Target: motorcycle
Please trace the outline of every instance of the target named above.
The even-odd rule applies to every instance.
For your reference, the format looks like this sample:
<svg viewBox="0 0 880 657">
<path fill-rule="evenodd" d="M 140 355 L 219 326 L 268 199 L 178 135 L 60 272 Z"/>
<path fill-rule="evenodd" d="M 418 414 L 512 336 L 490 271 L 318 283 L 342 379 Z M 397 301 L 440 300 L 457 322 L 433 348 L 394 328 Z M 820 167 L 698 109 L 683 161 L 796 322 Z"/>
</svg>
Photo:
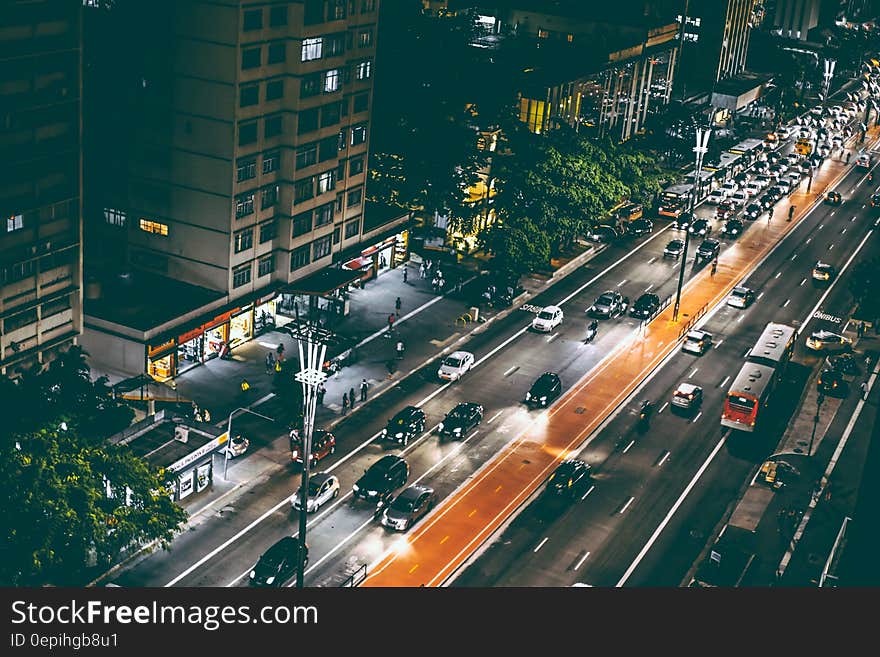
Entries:
<svg viewBox="0 0 880 657">
<path fill-rule="evenodd" d="M 595 320 L 588 325 L 587 330 L 584 341 L 587 342 L 591 342 L 595 337 L 597 333 L 598 329 L 598 322 Z"/>
<path fill-rule="evenodd" d="M 649 427 L 650 417 L 652 410 L 652 406 L 650 400 L 644 400 L 642 403 L 639 416 L 638 427 L 640 431 L 646 431 Z"/>
</svg>

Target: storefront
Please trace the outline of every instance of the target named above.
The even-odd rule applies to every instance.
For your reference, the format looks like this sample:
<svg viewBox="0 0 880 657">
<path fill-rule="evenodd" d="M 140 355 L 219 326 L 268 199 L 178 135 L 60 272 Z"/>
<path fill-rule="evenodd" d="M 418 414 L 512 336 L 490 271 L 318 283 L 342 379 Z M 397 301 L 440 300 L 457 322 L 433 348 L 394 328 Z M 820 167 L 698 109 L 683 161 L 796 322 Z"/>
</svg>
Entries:
<svg viewBox="0 0 880 657">
<path fill-rule="evenodd" d="M 205 335 L 201 328 L 199 328 L 177 337 L 177 375 L 199 365 L 203 362 Z"/>
<path fill-rule="evenodd" d="M 174 376 L 175 372 L 175 344 L 173 339 L 162 344 L 150 347 L 147 354 L 148 374 L 152 377 L 160 381 L 164 381 Z"/>
<path fill-rule="evenodd" d="M 360 280 L 361 284 L 382 273 L 398 266 L 407 260 L 409 253 L 409 230 L 404 230 L 380 241 L 362 250 L 359 256 L 351 259 L 343 263 L 343 268 L 360 273 Z"/>
<path fill-rule="evenodd" d="M 250 303 L 243 311 L 231 317 L 229 324 L 229 347 L 233 348 L 252 338 L 253 316 L 253 308 Z"/>
<path fill-rule="evenodd" d="M 278 326 L 282 326 L 291 320 L 279 315 L 277 311 L 280 300 L 279 294 L 273 293 L 256 301 L 254 305 L 254 335 L 258 335 L 266 331 L 272 330 Z"/>
</svg>

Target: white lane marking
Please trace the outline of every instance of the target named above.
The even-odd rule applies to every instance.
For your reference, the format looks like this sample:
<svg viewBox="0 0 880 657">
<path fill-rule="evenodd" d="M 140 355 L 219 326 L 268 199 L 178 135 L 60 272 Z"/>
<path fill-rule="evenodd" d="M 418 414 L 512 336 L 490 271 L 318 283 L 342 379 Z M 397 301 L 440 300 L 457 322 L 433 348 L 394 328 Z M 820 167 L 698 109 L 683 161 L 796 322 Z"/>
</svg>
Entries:
<svg viewBox="0 0 880 657">
<path fill-rule="evenodd" d="M 669 458 L 671 454 L 668 450 L 664 450 L 664 451 L 661 457 L 656 464 L 657 467 L 662 466 Z"/>
<path fill-rule="evenodd" d="M 662 411 L 669 405 L 669 402 L 665 402 L 662 407 L 658 410 L 658 414 L 663 412 Z"/>
<path fill-rule="evenodd" d="M 657 256 L 655 256 L 649 260 L 648 263 L 648 264 L 652 264 L 653 262 L 657 260 Z"/>
<path fill-rule="evenodd" d="M 540 550 L 543 546 L 549 539 L 549 537 L 546 537 L 534 548 L 533 553 L 535 553 Z"/>
<path fill-rule="evenodd" d="M 595 485 L 592 485 L 585 493 L 581 498 L 581 500 L 585 500 L 588 495 L 595 489 Z"/>
<path fill-rule="evenodd" d="M 847 229 L 845 227 L 841 230 L 841 234 L 844 234 L 845 233 Z"/>
<path fill-rule="evenodd" d="M 556 333 L 548 337 L 547 341 L 548 343 L 553 341 L 554 340 L 559 337 L 560 333 Z"/>
<path fill-rule="evenodd" d="M 833 216 L 835 214 L 836 210 L 833 210 L 831 211 L 829 216 Z"/>
<path fill-rule="evenodd" d="M 627 282 L 628 279 L 625 279 L 618 283 L 617 287 L 620 287 Z"/>
<path fill-rule="evenodd" d="M 851 220 L 851 222 L 855 222 L 856 218 L 857 217 L 853 217 Z"/>
<path fill-rule="evenodd" d="M 781 272 L 779 272 L 773 277 L 776 279 L 777 279 L 781 276 Z M 759 294 L 758 299 L 764 293 L 762 292 L 763 293 Z"/>
<path fill-rule="evenodd" d="M 805 242 L 805 244 L 809 244 L 811 242 L 812 238 L 808 238 Z"/>
<path fill-rule="evenodd" d="M 724 342 L 724 339 L 722 339 L 715 343 L 714 348 L 718 349 L 717 348 Z"/>
<path fill-rule="evenodd" d="M 824 224 L 820 224 L 818 227 L 819 231 L 820 230 L 824 227 Z"/>
<path fill-rule="evenodd" d="M 696 423 L 696 422 L 702 414 L 702 411 L 700 411 L 694 418 L 692 421 L 692 423 Z"/>
<path fill-rule="evenodd" d="M 760 299 L 764 294 L 763 290 L 762 292 L 757 295 L 756 299 Z M 778 275 L 777 276 L 778 278 Z"/>
<path fill-rule="evenodd" d="M 589 556 L 591 552 L 587 551 L 574 567 L 574 570 L 578 570 L 579 568 Z"/>
<path fill-rule="evenodd" d="M 740 322 L 744 319 L 744 315 L 739 315 L 736 321 L 739 322 Z"/>
<path fill-rule="evenodd" d="M 747 348 L 745 352 L 744 352 L 742 357 L 744 358 L 747 357 L 751 349 L 752 348 Z"/>
<path fill-rule="evenodd" d="M 650 291 L 653 286 L 653 284 L 651 284 L 646 287 L 644 291 L 646 292 Z"/>
<path fill-rule="evenodd" d="M 623 507 L 619 512 L 619 514 L 623 514 L 629 506 L 634 500 L 634 497 L 630 497 L 629 499 Z"/>
<path fill-rule="evenodd" d="M 790 303 L 790 299 L 787 299 L 783 305 L 782 306 L 783 308 L 788 306 L 787 305 Z"/>
<path fill-rule="evenodd" d="M 725 378 L 721 383 L 719 387 L 722 387 L 730 380 L 731 376 L 729 375 L 725 377 Z"/>
<path fill-rule="evenodd" d="M 805 277 L 799 284 L 799 286 L 803 286 L 807 279 Z"/>
<path fill-rule="evenodd" d="M 489 421 L 488 419 L 488 423 L 491 423 L 500 416 L 503 412 L 503 410 L 499 410 Z"/>
<path fill-rule="evenodd" d="M 652 546 L 686 497 L 690 492 L 700 477 L 720 450 L 731 430 L 727 429 L 718 443 L 698 470 L 681 495 L 674 504 L 663 520 L 643 547 L 616 585 L 618 587 L 622 587 L 626 582 Z"/>
<path fill-rule="evenodd" d="M 828 250 L 831 250 L 833 247 L 834 246 L 833 243 L 828 245 Z"/>
<path fill-rule="evenodd" d="M 688 378 L 691 378 L 695 375 L 699 368 L 694 368 L 692 372 L 691 373 Z"/>
<path fill-rule="evenodd" d="M 791 259 L 792 261 L 796 259 L 797 255 L 797 253 L 796 253 L 792 255 Z"/>
<path fill-rule="evenodd" d="M 634 438 L 633 440 L 631 440 L 629 444 L 623 449 L 622 453 L 626 453 L 634 444 L 635 442 Z"/>
<path fill-rule="evenodd" d="M 519 366 L 513 366 L 508 369 L 508 370 L 504 372 L 503 376 L 508 376 L 519 368 Z"/>
</svg>

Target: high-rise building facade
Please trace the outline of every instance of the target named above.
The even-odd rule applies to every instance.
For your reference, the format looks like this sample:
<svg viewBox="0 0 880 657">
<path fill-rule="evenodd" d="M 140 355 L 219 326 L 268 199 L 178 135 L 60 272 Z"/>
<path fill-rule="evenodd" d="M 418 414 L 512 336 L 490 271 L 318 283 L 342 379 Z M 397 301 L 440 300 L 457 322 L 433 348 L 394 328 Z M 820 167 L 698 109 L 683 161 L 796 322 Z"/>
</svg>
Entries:
<svg viewBox="0 0 880 657">
<path fill-rule="evenodd" d="M 774 28 L 778 30 L 783 37 L 806 41 L 810 30 L 818 25 L 820 10 L 820 0 L 778 0 L 773 19 Z"/>
<path fill-rule="evenodd" d="M 82 327 L 80 114 L 81 64 L 81 2 L 54 0 L 10 0 L 0 8 L 0 194 L 0 212 L 3 224 L 0 234 L 0 374 L 13 377 L 33 368 L 38 368 L 77 341 Z"/>
<path fill-rule="evenodd" d="M 178 373 L 185 359 L 202 361 L 226 346 L 254 336 L 255 324 L 267 316 L 266 300 L 290 283 L 331 265 L 364 238 L 364 197 L 379 0 L 177 0 L 145 3 L 115 3 L 86 14 L 87 64 L 85 98 L 91 113 L 87 124 L 86 231 L 87 290 L 85 346 L 100 345 L 106 358 L 122 370 L 137 371 L 147 354 L 146 372 L 161 379 Z M 131 308 L 123 314 L 114 299 L 126 298 Z M 206 326 L 219 316 L 225 318 L 220 331 Z"/>
</svg>

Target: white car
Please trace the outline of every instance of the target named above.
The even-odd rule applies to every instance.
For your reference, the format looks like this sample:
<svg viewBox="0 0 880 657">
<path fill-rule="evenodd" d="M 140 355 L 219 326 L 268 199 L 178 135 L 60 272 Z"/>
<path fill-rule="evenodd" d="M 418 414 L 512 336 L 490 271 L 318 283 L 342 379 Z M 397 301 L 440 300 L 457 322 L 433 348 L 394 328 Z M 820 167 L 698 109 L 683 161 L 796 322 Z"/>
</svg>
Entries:
<svg viewBox="0 0 880 657">
<path fill-rule="evenodd" d="M 340 486 L 339 479 L 334 475 L 323 472 L 319 472 L 311 475 L 309 482 L 308 493 L 306 497 L 306 509 L 308 513 L 314 513 L 323 505 L 327 502 L 335 498 L 339 494 Z M 291 496 L 290 501 L 292 509 L 297 510 L 301 510 L 301 487 Z"/>
<path fill-rule="evenodd" d="M 725 190 L 719 188 L 712 191 L 708 196 L 706 200 L 706 203 L 716 205 L 722 202 L 727 198 L 727 194 Z"/>
<path fill-rule="evenodd" d="M 533 320 L 531 324 L 531 328 L 536 331 L 545 332 L 550 332 L 561 324 L 563 319 L 563 310 L 557 306 L 551 305 L 542 309 Z"/>
<path fill-rule="evenodd" d="M 749 182 L 745 187 L 744 190 L 749 196 L 753 196 L 759 193 L 763 187 L 757 180 Z"/>
<path fill-rule="evenodd" d="M 444 358 L 438 371 L 438 377 L 443 380 L 454 381 L 458 380 L 462 376 L 472 367 L 475 361 L 474 354 L 466 351 L 457 351 Z"/>
<path fill-rule="evenodd" d="M 730 181 L 723 184 L 719 189 L 723 190 L 726 195 L 729 196 L 739 190 L 739 186 L 734 182 Z"/>
<path fill-rule="evenodd" d="M 781 140 L 789 139 L 790 134 L 789 127 L 783 126 L 776 130 L 777 137 Z"/>
<path fill-rule="evenodd" d="M 712 334 L 701 330 L 691 330 L 686 334 L 685 339 L 682 345 L 682 351 L 693 353 L 701 355 L 712 346 Z"/>
<path fill-rule="evenodd" d="M 736 204 L 738 206 L 742 206 L 749 200 L 749 195 L 746 191 L 740 190 L 735 192 L 731 195 L 729 200 Z"/>
<path fill-rule="evenodd" d="M 727 305 L 732 307 L 744 309 L 751 305 L 756 299 L 756 297 L 753 290 L 745 286 L 735 286 L 727 298 Z"/>
<path fill-rule="evenodd" d="M 249 440 L 239 435 L 236 435 L 226 444 L 225 451 L 229 458 L 234 458 L 244 454 L 249 446 Z"/>
</svg>

